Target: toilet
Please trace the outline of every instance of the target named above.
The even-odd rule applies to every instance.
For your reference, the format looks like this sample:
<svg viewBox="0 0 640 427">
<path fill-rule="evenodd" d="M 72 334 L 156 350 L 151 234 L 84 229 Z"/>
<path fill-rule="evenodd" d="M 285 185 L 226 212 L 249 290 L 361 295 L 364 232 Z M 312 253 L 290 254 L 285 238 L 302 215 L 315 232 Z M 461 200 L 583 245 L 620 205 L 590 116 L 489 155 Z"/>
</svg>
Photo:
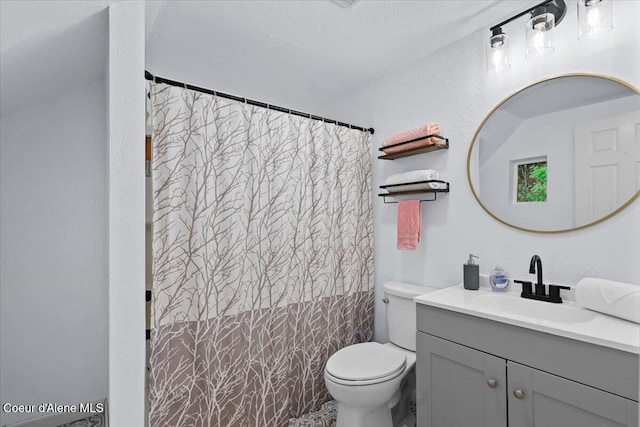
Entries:
<svg viewBox="0 0 640 427">
<path fill-rule="evenodd" d="M 401 386 L 407 382 L 408 377 L 415 374 L 414 368 L 416 359 L 416 308 L 412 298 L 437 290 L 433 288 L 392 281 L 384 284 L 384 288 L 388 329 L 390 342 L 385 344 L 373 342 L 356 344 L 343 348 L 332 355 L 327 362 L 324 372 L 325 383 L 329 392 L 338 403 L 337 427 L 393 427 L 392 409 L 401 398 Z"/>
</svg>

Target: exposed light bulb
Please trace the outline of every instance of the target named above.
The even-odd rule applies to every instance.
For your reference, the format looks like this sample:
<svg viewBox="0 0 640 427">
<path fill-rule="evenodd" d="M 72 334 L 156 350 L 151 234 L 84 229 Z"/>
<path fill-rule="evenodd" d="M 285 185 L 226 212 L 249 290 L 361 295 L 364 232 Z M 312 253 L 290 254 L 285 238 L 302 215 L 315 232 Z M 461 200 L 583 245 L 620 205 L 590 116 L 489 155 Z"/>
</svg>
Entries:
<svg viewBox="0 0 640 427">
<path fill-rule="evenodd" d="M 499 68 L 504 60 L 504 56 L 503 52 L 499 49 L 495 49 L 493 53 L 493 59 L 492 57 L 493 66 L 496 70 L 499 69 Z"/>
<path fill-rule="evenodd" d="M 579 0 L 577 4 L 578 8 L 579 36 L 577 37 L 581 40 L 592 39 L 597 37 L 601 34 L 609 31 L 613 29 L 612 16 L 612 6 L 613 2 L 610 0 L 602 0 L 598 1 L 590 0 Z"/>
<path fill-rule="evenodd" d="M 545 40 L 543 32 L 538 30 L 534 36 L 533 37 L 533 46 L 540 54 L 544 46 L 544 44 Z"/>
<path fill-rule="evenodd" d="M 537 58 L 553 53 L 554 49 L 551 44 L 551 31 L 555 26 L 555 16 L 551 13 L 540 13 L 535 15 L 527 22 L 526 43 L 526 53 L 525 57 L 528 59 Z"/>
<path fill-rule="evenodd" d="M 590 8 L 588 9 L 587 10 L 587 25 L 588 25 L 595 30 L 599 30 L 601 22 L 600 10 L 597 8 Z"/>
<path fill-rule="evenodd" d="M 494 31 L 487 46 L 486 57 L 487 65 L 487 71 L 491 73 L 496 73 L 504 71 L 510 68 L 510 66 L 508 59 L 508 37 L 499 29 Z"/>
</svg>

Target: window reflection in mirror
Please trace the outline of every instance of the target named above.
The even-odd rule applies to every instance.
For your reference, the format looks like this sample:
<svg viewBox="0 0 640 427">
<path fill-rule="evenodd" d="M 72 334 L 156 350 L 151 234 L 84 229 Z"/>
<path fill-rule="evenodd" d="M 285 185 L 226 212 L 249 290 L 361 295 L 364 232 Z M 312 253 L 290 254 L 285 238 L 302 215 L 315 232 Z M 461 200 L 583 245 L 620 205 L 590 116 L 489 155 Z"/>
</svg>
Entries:
<svg viewBox="0 0 640 427">
<path fill-rule="evenodd" d="M 517 203 L 538 202 L 545 202 L 547 199 L 547 159 L 533 162 L 528 161 L 522 162 L 515 162 L 515 168 L 516 180 L 515 184 L 516 196 L 515 198 Z"/>
</svg>

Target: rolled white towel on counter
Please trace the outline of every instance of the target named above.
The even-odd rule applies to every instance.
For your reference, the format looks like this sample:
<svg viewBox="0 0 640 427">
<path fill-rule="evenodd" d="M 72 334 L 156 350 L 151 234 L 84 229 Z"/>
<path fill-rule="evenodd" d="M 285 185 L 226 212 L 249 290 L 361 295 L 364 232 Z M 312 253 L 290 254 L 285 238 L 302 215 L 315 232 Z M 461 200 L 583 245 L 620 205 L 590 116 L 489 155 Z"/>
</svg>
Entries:
<svg viewBox="0 0 640 427">
<path fill-rule="evenodd" d="M 586 308 L 595 311 L 628 320 L 636 323 L 640 323 L 640 286 L 626 283 L 594 278 L 585 278 L 578 282 L 576 289 L 576 302 Z"/>
</svg>

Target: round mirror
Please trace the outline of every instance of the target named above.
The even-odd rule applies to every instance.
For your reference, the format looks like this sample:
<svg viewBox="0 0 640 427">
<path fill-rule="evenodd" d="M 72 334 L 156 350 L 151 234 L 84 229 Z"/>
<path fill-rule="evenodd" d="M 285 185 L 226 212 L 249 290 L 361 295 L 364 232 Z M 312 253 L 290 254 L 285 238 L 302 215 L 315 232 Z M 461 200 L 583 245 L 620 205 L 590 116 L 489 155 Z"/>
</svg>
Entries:
<svg viewBox="0 0 640 427">
<path fill-rule="evenodd" d="M 640 194 L 640 93 L 631 85 L 610 77 L 585 74 L 571 74 L 548 79 L 532 84 L 500 102 L 485 118 L 476 132 L 469 150 L 467 162 L 467 173 L 472 192 L 480 204 L 492 217 L 509 226 L 526 231 L 544 233 L 558 233 L 587 227 L 611 217 L 633 202 Z"/>
</svg>

